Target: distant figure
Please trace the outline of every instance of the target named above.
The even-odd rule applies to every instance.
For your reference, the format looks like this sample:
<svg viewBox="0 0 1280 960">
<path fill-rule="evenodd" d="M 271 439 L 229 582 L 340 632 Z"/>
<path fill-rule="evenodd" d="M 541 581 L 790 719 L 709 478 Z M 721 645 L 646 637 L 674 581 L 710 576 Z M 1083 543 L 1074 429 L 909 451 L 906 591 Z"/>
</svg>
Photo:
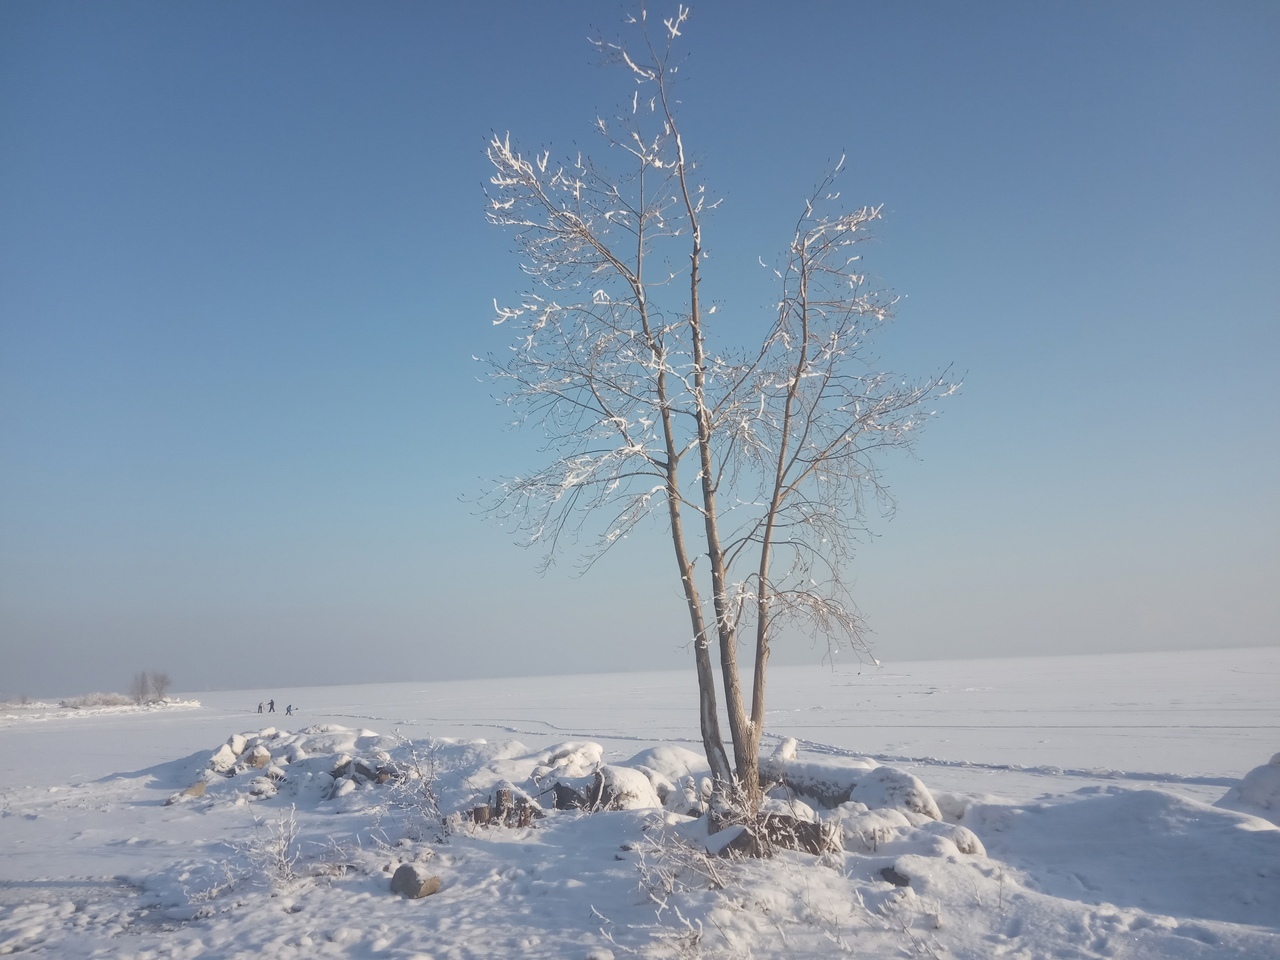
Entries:
<svg viewBox="0 0 1280 960">
<path fill-rule="evenodd" d="M 259 702 L 257 709 L 257 713 L 262 714 L 264 711 L 264 702 Z"/>
<path fill-rule="evenodd" d="M 288 716 L 293 716 L 293 708 L 292 704 L 287 705 L 285 715 Z"/>
<path fill-rule="evenodd" d="M 275 708 L 274 699 L 268 701 L 268 713 L 275 712 Z"/>
</svg>

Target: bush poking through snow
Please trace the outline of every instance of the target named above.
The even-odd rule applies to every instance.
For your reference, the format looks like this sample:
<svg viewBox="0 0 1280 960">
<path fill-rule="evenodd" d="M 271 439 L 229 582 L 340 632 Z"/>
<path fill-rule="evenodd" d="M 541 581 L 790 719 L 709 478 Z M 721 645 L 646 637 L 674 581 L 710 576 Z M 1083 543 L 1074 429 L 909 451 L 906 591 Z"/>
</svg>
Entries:
<svg viewBox="0 0 1280 960">
<path fill-rule="evenodd" d="M 659 909 L 659 915 L 666 908 L 671 897 L 696 887 L 709 887 L 717 891 L 727 886 L 728 878 L 723 864 L 709 853 L 706 845 L 677 829 L 669 829 L 656 820 L 646 832 L 643 840 L 633 848 L 640 879 L 640 889 Z"/>
<path fill-rule="evenodd" d="M 400 811 L 404 837 L 419 843 L 433 838 L 438 843 L 447 843 L 453 828 L 451 817 L 442 809 L 438 788 L 440 769 L 439 749 L 430 740 L 424 748 L 397 734 L 397 738 L 408 759 L 398 767 L 390 765 L 379 768 L 370 779 L 376 784 L 390 784 L 389 806 Z"/>
<path fill-rule="evenodd" d="M 291 804 L 288 813 L 272 820 L 258 821 L 259 837 L 249 848 L 251 859 L 266 874 L 283 883 L 292 882 L 297 876 L 296 867 L 301 855 L 298 842 L 298 827 L 295 805 Z"/>
</svg>

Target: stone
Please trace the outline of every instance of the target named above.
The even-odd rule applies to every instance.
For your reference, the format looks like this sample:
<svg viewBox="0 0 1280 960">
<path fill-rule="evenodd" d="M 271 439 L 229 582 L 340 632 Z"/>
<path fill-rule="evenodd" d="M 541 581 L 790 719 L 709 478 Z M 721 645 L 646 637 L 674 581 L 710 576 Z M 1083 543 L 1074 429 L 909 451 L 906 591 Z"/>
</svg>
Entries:
<svg viewBox="0 0 1280 960">
<path fill-rule="evenodd" d="M 920 829 L 926 833 L 950 842 L 959 854 L 986 856 L 986 850 L 980 839 L 969 829 L 958 824 L 949 823 L 945 821 L 925 823 Z"/>
<path fill-rule="evenodd" d="M 820 822 L 807 821 L 787 814 L 771 813 L 761 816 L 760 831 L 774 846 L 819 855 L 829 852 L 840 852 L 843 848 L 843 833 Z"/>
<path fill-rule="evenodd" d="M 392 877 L 390 889 L 393 894 L 400 894 L 412 900 L 436 894 L 441 888 L 441 877 L 427 873 L 423 868 L 415 864 L 402 864 Z"/>
<path fill-rule="evenodd" d="M 785 740 L 770 757 L 761 757 L 759 767 L 762 784 L 778 784 L 786 787 L 789 794 L 812 798 L 825 807 L 835 807 L 849 800 L 851 792 L 862 778 L 880 765 L 874 760 L 856 757 L 796 759 L 794 744 Z"/>
<path fill-rule="evenodd" d="M 209 768 L 219 773 L 228 773 L 236 763 L 237 755 L 229 745 L 224 744 L 212 754 L 208 764 Z"/>
<path fill-rule="evenodd" d="M 270 764 L 272 759 L 271 753 L 269 749 L 262 745 L 257 745 L 248 753 L 247 760 L 248 765 L 254 769 L 260 769 L 264 768 Z"/>
<path fill-rule="evenodd" d="M 909 886 L 910 882 L 910 878 L 904 874 L 900 873 L 892 866 L 888 866 L 883 868 L 880 872 L 881 877 L 886 881 L 896 886 Z"/>
<path fill-rule="evenodd" d="M 553 786 L 554 807 L 558 810 L 573 810 L 585 808 L 588 803 L 587 799 L 581 792 L 566 784 L 557 781 Z"/>
<path fill-rule="evenodd" d="M 848 799 L 861 803 L 870 809 L 890 808 L 913 813 L 927 819 L 937 821 L 942 819 L 941 812 L 927 787 L 917 778 L 909 773 L 882 765 L 866 773 L 853 788 Z"/>
<path fill-rule="evenodd" d="M 165 801 L 165 805 L 171 805 L 188 798 L 201 797 L 205 795 L 207 786 L 206 781 L 199 780 L 194 783 L 184 790 L 172 795 Z"/>
<path fill-rule="evenodd" d="M 340 779 L 335 781 L 327 799 L 333 800 L 344 796 L 352 792 L 356 789 L 356 784 L 354 780 L 350 779 Z"/>
<path fill-rule="evenodd" d="M 786 814 L 769 813 L 760 815 L 754 826 L 742 826 L 733 838 L 719 848 L 719 855 L 756 858 L 771 856 L 776 849 L 791 849 L 816 855 L 843 850 L 843 836 L 839 830 L 822 823 L 803 820 Z"/>
<path fill-rule="evenodd" d="M 638 770 L 620 766 L 604 765 L 596 772 L 587 798 L 590 808 L 612 810 L 662 808 L 662 803 L 650 779 Z"/>
</svg>

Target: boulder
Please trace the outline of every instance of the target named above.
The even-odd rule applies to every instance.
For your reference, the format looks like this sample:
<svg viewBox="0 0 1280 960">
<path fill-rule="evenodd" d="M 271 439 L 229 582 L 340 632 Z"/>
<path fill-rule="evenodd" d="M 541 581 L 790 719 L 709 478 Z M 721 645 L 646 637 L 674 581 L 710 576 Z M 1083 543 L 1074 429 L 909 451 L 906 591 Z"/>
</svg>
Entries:
<svg viewBox="0 0 1280 960">
<path fill-rule="evenodd" d="M 783 785 L 791 795 L 800 795 L 811 798 L 829 809 L 850 800 L 851 792 L 866 775 L 879 767 L 876 761 L 859 757 L 829 757 L 797 760 L 794 740 L 783 741 L 772 756 L 760 758 L 760 775 L 762 783 Z"/>
<path fill-rule="evenodd" d="M 1258 816 L 1280 826 L 1280 752 L 1271 758 L 1269 763 L 1252 769 L 1214 805 L 1220 807 Z"/>
<path fill-rule="evenodd" d="M 662 808 L 662 804 L 650 779 L 641 771 L 626 767 L 604 765 L 595 773 L 589 799 L 593 808 L 613 810 Z"/>
<path fill-rule="evenodd" d="M 841 830 L 819 822 L 804 820 L 787 814 L 769 813 L 760 817 L 760 832 L 773 846 L 819 855 L 829 852 L 839 852 L 843 847 Z"/>
<path fill-rule="evenodd" d="M 335 763 L 333 767 L 330 771 L 330 775 L 335 779 L 340 779 L 348 776 L 352 768 L 353 758 L 346 754 L 339 754 L 335 759 Z"/>
<path fill-rule="evenodd" d="M 205 780 L 199 780 L 194 783 L 184 790 L 172 795 L 165 801 L 165 805 L 171 805 L 190 798 L 201 797 L 205 795 L 207 786 Z"/>
<path fill-rule="evenodd" d="M 235 764 L 238 756 L 229 745 L 224 744 L 210 756 L 208 767 L 218 773 L 227 773 Z"/>
<path fill-rule="evenodd" d="M 880 766 L 863 774 L 850 792 L 848 800 L 864 804 L 869 809 L 889 808 L 909 812 L 930 820 L 941 820 L 942 816 L 935 801 L 926 786 L 915 776 L 893 768 Z"/>
<path fill-rule="evenodd" d="M 350 793 L 356 789 L 356 782 L 348 778 L 335 780 L 327 798 L 327 799 L 332 800 L 342 797 Z"/>
<path fill-rule="evenodd" d="M 247 764 L 254 769 L 261 769 L 266 767 L 271 763 L 272 757 L 270 749 L 260 744 L 250 750 L 247 756 Z"/>
<path fill-rule="evenodd" d="M 561 782 L 556 782 L 553 786 L 554 807 L 558 810 L 572 810 L 585 808 L 588 804 L 586 797 L 580 792 L 569 785 Z"/>
<path fill-rule="evenodd" d="M 778 849 L 795 850 L 815 855 L 843 850 L 842 835 L 839 829 L 822 823 L 803 820 L 787 814 L 766 813 L 760 815 L 755 826 L 740 827 L 730 840 L 719 848 L 719 855 L 757 858 L 770 856 Z"/>
<path fill-rule="evenodd" d="M 400 894 L 411 899 L 418 899 L 437 893 L 441 888 L 441 880 L 439 876 L 429 874 L 421 866 L 414 864 L 402 864 L 392 877 L 390 889 L 393 894 Z"/>
<path fill-rule="evenodd" d="M 888 866 L 880 869 L 880 875 L 885 881 L 897 886 L 910 886 L 910 877 L 898 871 L 892 866 Z"/>
<path fill-rule="evenodd" d="M 237 757 L 245 751 L 247 744 L 246 738 L 240 734 L 234 734 L 227 740 L 227 745 L 230 749 Z"/>
<path fill-rule="evenodd" d="M 960 854 L 986 856 L 986 850 L 981 841 L 973 831 L 961 825 L 942 821 L 926 823 L 920 829 L 927 834 L 947 841 L 954 846 Z"/>
</svg>

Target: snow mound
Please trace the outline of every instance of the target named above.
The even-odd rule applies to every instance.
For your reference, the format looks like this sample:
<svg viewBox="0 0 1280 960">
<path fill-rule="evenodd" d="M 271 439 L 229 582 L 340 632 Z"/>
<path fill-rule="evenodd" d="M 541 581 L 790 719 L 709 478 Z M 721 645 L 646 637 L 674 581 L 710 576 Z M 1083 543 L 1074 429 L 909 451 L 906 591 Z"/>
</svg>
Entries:
<svg viewBox="0 0 1280 960">
<path fill-rule="evenodd" d="M 1280 863 L 1280 831 L 1264 821 L 1159 791 L 1088 787 L 1059 801 L 1023 807 L 974 805 L 964 819 L 981 836 L 990 855 L 1026 873 L 1038 891 L 1062 899 L 1136 909 L 1149 914 L 1274 927 L 1280 914 L 1280 885 L 1275 882 L 1276 863 Z"/>
<path fill-rule="evenodd" d="M 558 777 L 573 778 L 591 775 L 599 768 L 603 754 L 603 749 L 598 743 L 590 742 L 581 743 L 571 742 L 559 745 L 536 755 L 533 759 L 535 765 L 528 775 L 538 780 Z"/>
<path fill-rule="evenodd" d="M 880 765 L 874 760 L 862 757 L 829 757 L 800 759 L 797 754 L 796 740 L 789 739 L 782 742 L 771 756 L 760 758 L 760 773 L 762 782 L 780 784 L 795 794 L 814 799 L 822 806 L 835 807 L 849 799 L 852 790 L 865 775 Z"/>
<path fill-rule="evenodd" d="M 675 813 L 686 815 L 697 815 L 703 810 L 710 788 L 708 764 L 704 756 L 679 746 L 662 745 L 638 753 L 623 765 L 643 773 L 649 780 L 661 806 Z"/>
<path fill-rule="evenodd" d="M 1276 753 L 1267 764 L 1255 768 L 1247 773 L 1238 784 L 1230 788 L 1224 796 L 1216 802 L 1214 806 L 1249 814 L 1265 819 L 1280 826 L 1280 753 Z"/>
<path fill-rule="evenodd" d="M 889 767 L 881 766 L 869 771 L 859 779 L 850 792 L 849 799 L 872 809 L 889 808 L 903 812 L 909 820 L 917 823 L 924 822 L 918 818 L 935 821 L 942 820 L 942 815 L 933 797 L 924 783 L 911 774 Z"/>
<path fill-rule="evenodd" d="M 662 807 L 662 802 L 648 776 L 640 770 L 623 766 L 606 765 L 601 767 L 597 774 L 600 779 L 600 800 L 611 809 L 656 809 Z"/>
<path fill-rule="evenodd" d="M 169 699 L 140 704 L 123 695 L 94 693 L 63 700 L 56 704 L 42 701 L 30 701 L 26 703 L 0 703 L 0 720 L 6 723 L 21 722 L 41 722 L 74 718 L 96 717 L 180 710 L 195 710 L 202 706 L 201 701 Z"/>
</svg>

